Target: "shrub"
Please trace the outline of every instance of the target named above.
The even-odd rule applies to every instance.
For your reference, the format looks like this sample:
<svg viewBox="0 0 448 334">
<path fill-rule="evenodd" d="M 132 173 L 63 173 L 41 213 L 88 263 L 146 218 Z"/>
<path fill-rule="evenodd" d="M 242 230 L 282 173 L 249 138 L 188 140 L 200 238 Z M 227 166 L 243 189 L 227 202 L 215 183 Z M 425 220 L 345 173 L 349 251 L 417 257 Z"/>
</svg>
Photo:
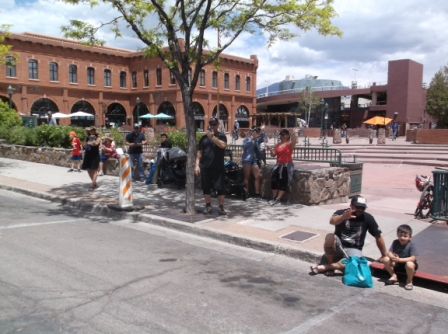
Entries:
<svg viewBox="0 0 448 334">
<path fill-rule="evenodd" d="M 39 145 L 43 145 L 51 147 L 71 148 L 69 134 L 70 131 L 75 131 L 79 139 L 83 142 L 85 141 L 86 131 L 82 128 L 63 125 L 55 126 L 53 125 L 43 124 L 36 128 L 37 140 Z"/>
<path fill-rule="evenodd" d="M 188 152 L 188 147 L 187 134 L 182 131 L 176 130 L 178 131 L 174 131 L 166 133 L 168 137 L 168 140 L 172 143 L 173 147 L 178 147 L 182 149 L 187 152 Z M 196 147 L 198 146 L 200 138 L 203 136 L 203 133 L 196 132 Z M 160 138 L 160 134 L 157 135 L 157 140 L 160 145 L 161 140 Z"/>
<path fill-rule="evenodd" d="M 26 133 L 25 129 L 27 129 L 27 128 L 20 126 L 16 126 L 11 128 L 10 127 L 9 132 L 10 132 L 8 141 L 10 144 L 21 145 L 26 145 Z"/>
<path fill-rule="evenodd" d="M 4 140 L 9 141 L 9 136 L 10 132 L 8 128 L 7 127 L 1 126 L 0 129 L 0 139 L 6 139 Z"/>
<path fill-rule="evenodd" d="M 118 128 L 111 128 L 110 130 L 110 134 L 113 139 L 114 140 L 117 147 L 124 147 L 125 145 L 124 134 L 121 132 L 120 132 Z"/>
<path fill-rule="evenodd" d="M 6 128 L 10 128 L 21 125 L 22 124 L 22 120 L 18 114 L 16 110 L 9 108 L 9 107 L 8 103 L 2 102 L 0 99 L 0 122 L 1 126 Z"/>
</svg>

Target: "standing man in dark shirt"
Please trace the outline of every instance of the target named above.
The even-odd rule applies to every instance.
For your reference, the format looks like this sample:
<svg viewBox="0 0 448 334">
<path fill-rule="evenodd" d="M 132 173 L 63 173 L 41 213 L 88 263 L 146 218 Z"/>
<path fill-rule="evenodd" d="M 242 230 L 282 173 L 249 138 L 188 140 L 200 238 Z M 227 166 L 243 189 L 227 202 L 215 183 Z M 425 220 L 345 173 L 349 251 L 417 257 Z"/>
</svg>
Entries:
<svg viewBox="0 0 448 334">
<path fill-rule="evenodd" d="M 212 213 L 211 200 L 211 192 L 212 188 L 216 191 L 218 196 L 219 210 L 219 215 L 226 215 L 226 211 L 224 209 L 224 179 L 225 175 L 224 162 L 224 153 L 227 143 L 227 138 L 225 134 L 218 131 L 219 121 L 215 116 L 209 119 L 209 131 L 200 139 L 195 166 L 195 172 L 196 176 L 201 175 L 201 185 L 206 203 L 206 207 L 203 213 L 206 215 Z"/>
<path fill-rule="evenodd" d="M 133 131 L 126 136 L 126 145 L 128 145 L 131 165 L 132 178 L 134 178 L 134 161 L 137 160 L 137 163 L 139 175 L 139 179 L 136 179 L 136 181 L 143 181 L 144 177 L 143 153 L 142 145 L 146 144 L 147 140 L 142 132 L 140 132 L 140 128 L 138 124 L 134 124 Z"/>
<path fill-rule="evenodd" d="M 160 148 L 168 148 L 166 149 L 172 148 L 172 144 L 171 143 L 168 139 L 167 135 L 163 133 L 162 135 L 161 133 L 161 141 Z"/>
<path fill-rule="evenodd" d="M 47 121 L 49 125 L 58 125 L 56 120 L 53 116 L 52 118 L 52 112 L 50 111 L 47 112 L 48 119 Z"/>
<path fill-rule="evenodd" d="M 335 270 L 344 270 L 345 266 L 341 261 L 344 257 L 354 256 L 361 257 L 367 231 L 376 239 L 376 243 L 381 255 L 380 263 L 387 255 L 384 239 L 381 234 L 382 232 L 375 220 L 373 216 L 365 212 L 366 207 L 366 199 L 360 196 L 352 197 L 350 208 L 345 210 L 344 209 L 336 211 L 330 219 L 330 224 L 335 226 L 335 233 L 327 235 L 325 240 L 324 247 L 325 254 L 322 258 L 320 265 L 312 266 L 311 271 L 315 274 L 324 273 L 328 276 L 332 276 Z"/>
</svg>

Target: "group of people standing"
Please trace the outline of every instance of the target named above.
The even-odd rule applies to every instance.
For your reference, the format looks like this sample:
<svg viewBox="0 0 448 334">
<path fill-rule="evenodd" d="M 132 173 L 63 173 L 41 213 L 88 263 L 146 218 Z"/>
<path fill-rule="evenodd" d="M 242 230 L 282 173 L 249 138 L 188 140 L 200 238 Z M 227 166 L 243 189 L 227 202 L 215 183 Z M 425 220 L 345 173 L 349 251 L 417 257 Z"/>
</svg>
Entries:
<svg viewBox="0 0 448 334">
<path fill-rule="evenodd" d="M 256 200 L 261 200 L 260 191 L 260 185 L 261 177 L 260 172 L 261 162 L 266 163 L 266 153 L 268 152 L 271 157 L 277 157 L 277 161 L 271 174 L 271 180 L 272 198 L 269 202 L 270 206 L 279 204 L 288 186 L 292 183 L 294 167 L 292 158 L 292 154 L 297 141 L 297 136 L 284 128 L 280 133 L 280 141 L 272 147 L 266 144 L 266 135 L 264 132 L 264 124 L 260 127 L 254 126 L 249 130 L 248 136 L 244 139 L 243 144 L 242 164 L 243 164 L 245 190 L 247 198 L 252 198 Z M 206 206 L 203 213 L 207 215 L 213 212 L 211 204 L 211 192 L 213 188 L 216 192 L 218 198 L 219 214 L 223 215 L 227 214 L 224 208 L 224 199 L 225 173 L 224 160 L 225 150 L 227 143 L 227 138 L 225 134 L 219 131 L 219 121 L 215 116 L 209 119 L 209 127 L 208 131 L 200 140 L 195 163 L 195 172 L 196 176 L 200 176 L 201 182 L 201 186 Z M 252 174 L 254 177 L 254 196 L 249 195 L 249 181 Z"/>
<path fill-rule="evenodd" d="M 116 145 L 112 137 L 108 134 L 101 136 L 94 126 L 86 128 L 87 136 L 84 146 L 74 131 L 69 132 L 70 142 L 72 147 L 71 162 L 71 166 L 68 172 L 81 172 L 81 170 L 86 170 L 91 180 L 91 187 L 87 190 L 92 191 L 98 187 L 97 180 L 97 176 L 104 176 L 103 167 L 103 163 L 110 158 L 120 159 L 120 155 L 117 151 Z M 135 124 L 132 132 L 126 135 L 125 142 L 128 147 L 128 151 L 130 158 L 130 162 L 133 180 L 139 182 L 144 182 L 143 146 L 148 142 L 143 132 L 140 131 L 140 126 Z M 168 140 L 166 134 L 161 134 L 161 147 L 171 148 L 172 144 Z M 138 178 L 134 176 L 134 164 L 137 163 Z M 84 159 L 82 154 L 84 151 Z"/>
</svg>

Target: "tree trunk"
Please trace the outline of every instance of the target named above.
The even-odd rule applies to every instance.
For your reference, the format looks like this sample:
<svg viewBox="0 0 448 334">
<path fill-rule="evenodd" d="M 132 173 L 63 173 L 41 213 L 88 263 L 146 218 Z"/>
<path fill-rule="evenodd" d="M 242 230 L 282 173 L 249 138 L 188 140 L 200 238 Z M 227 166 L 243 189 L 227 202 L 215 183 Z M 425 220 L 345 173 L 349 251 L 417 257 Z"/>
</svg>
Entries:
<svg viewBox="0 0 448 334">
<path fill-rule="evenodd" d="M 196 155 L 196 132 L 194 116 L 194 112 L 192 106 L 192 100 L 190 91 L 190 87 L 181 88 L 183 102 L 187 136 L 188 148 L 187 155 L 186 178 L 186 189 L 185 196 L 186 214 L 192 215 L 196 214 L 195 207 L 195 174 L 194 174 Z"/>
</svg>

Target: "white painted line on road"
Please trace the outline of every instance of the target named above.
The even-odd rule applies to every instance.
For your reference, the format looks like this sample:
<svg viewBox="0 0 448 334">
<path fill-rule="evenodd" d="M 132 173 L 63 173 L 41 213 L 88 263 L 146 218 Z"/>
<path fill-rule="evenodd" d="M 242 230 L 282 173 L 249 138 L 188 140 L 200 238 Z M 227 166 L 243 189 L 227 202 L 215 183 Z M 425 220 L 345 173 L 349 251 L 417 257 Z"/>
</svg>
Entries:
<svg viewBox="0 0 448 334">
<path fill-rule="evenodd" d="M 349 299 L 341 300 L 340 305 L 332 307 L 327 311 L 306 321 L 299 326 L 289 331 L 283 334 L 294 334 L 305 333 L 311 330 L 325 321 L 336 314 L 337 314 L 344 310 L 350 306 L 358 303 L 364 299 L 369 297 L 370 294 L 373 293 L 373 289 L 369 290 L 364 290 L 360 295 L 355 295 Z"/>
<path fill-rule="evenodd" d="M 58 224 L 64 223 L 73 222 L 79 221 L 79 219 L 75 220 L 71 220 L 57 221 L 38 223 L 29 223 L 17 224 L 5 226 L 0 226 L 0 229 L 8 229 L 24 227 L 37 226 L 41 225 Z"/>
</svg>

